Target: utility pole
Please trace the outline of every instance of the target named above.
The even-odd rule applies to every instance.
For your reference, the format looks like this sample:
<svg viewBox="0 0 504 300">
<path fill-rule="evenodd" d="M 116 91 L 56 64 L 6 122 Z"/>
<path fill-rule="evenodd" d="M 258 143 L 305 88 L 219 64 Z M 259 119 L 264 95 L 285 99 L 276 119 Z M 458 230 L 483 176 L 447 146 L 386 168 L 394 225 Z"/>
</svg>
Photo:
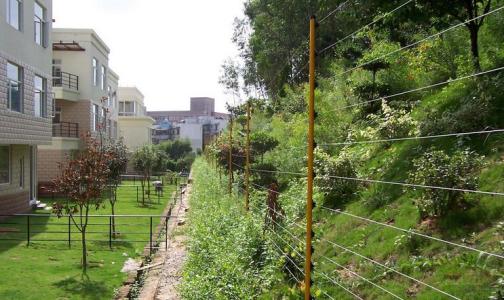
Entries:
<svg viewBox="0 0 504 300">
<path fill-rule="evenodd" d="M 233 164 L 232 158 L 233 142 L 233 136 L 232 138 L 233 130 L 233 119 L 232 112 L 231 112 L 229 124 L 229 143 L 228 164 L 228 190 L 229 194 L 232 194 L 233 170 L 232 164 Z"/>
<path fill-rule="evenodd" d="M 309 86 L 308 125 L 307 176 L 307 192 L 306 215 L 306 242 L 305 265 L 305 300 L 311 300 L 311 283 L 312 261 L 312 221 L 313 199 L 314 164 L 314 139 L 315 99 L 315 77 L 316 41 L 315 37 L 316 33 L 316 17 L 311 15 L 310 22 L 310 38 L 309 43 L 310 47 L 309 54 Z"/>
<path fill-rule="evenodd" d="M 250 169 L 250 132 L 251 110 L 251 106 L 250 101 L 251 100 L 247 101 L 247 112 L 246 133 L 246 161 L 245 182 L 245 207 L 246 211 L 249 211 L 249 191 Z"/>
</svg>

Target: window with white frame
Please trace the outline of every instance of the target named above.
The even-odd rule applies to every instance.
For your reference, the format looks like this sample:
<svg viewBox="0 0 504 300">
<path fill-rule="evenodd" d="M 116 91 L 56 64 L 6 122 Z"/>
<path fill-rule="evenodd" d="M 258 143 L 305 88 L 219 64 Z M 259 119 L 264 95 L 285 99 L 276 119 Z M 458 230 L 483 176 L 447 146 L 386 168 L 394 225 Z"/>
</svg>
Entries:
<svg viewBox="0 0 504 300">
<path fill-rule="evenodd" d="M 46 47 L 45 36 L 45 30 L 46 26 L 45 17 L 46 13 L 45 10 L 39 3 L 35 2 L 34 7 L 34 37 L 36 44 Z"/>
<path fill-rule="evenodd" d="M 99 106 L 95 104 L 93 104 L 92 107 L 92 116 L 93 124 L 92 128 L 94 131 L 98 131 L 99 127 Z"/>
<path fill-rule="evenodd" d="M 96 86 L 97 86 L 98 82 L 98 60 L 95 58 L 93 58 L 92 63 L 93 81 L 93 85 Z"/>
<path fill-rule="evenodd" d="M 6 0 L 6 15 L 7 23 L 9 24 L 17 30 L 21 30 L 21 26 L 22 6 L 22 1 L 20 0 Z"/>
<path fill-rule="evenodd" d="M 136 111 L 136 106 L 134 101 L 120 101 L 119 104 L 119 115 L 122 116 L 134 116 Z"/>
<path fill-rule="evenodd" d="M 108 107 L 112 107 L 113 106 L 112 101 L 112 88 L 109 84 L 107 87 L 107 105 Z"/>
<path fill-rule="evenodd" d="M 106 82 L 106 76 L 107 70 L 106 72 L 106 67 L 102 65 L 101 68 L 101 89 L 104 90 L 105 90 Z"/>
<path fill-rule="evenodd" d="M 7 63 L 7 106 L 10 110 L 19 112 L 23 112 L 23 99 L 22 101 L 23 95 L 22 91 L 23 89 L 23 72 L 22 68 L 16 65 L 11 63 Z"/>
<path fill-rule="evenodd" d="M 10 151 L 10 147 L 5 145 L 0 145 L 0 184 L 8 184 L 10 181 Z"/>
<path fill-rule="evenodd" d="M 47 80 L 44 78 L 37 75 L 35 75 L 34 80 L 34 106 L 35 116 L 40 117 L 47 117 Z"/>
</svg>

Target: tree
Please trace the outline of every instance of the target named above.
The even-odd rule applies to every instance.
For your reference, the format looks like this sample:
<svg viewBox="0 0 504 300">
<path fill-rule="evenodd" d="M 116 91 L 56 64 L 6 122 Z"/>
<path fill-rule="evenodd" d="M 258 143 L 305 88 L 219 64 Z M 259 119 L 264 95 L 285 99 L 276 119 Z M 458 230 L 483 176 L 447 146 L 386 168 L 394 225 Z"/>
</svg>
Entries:
<svg viewBox="0 0 504 300">
<path fill-rule="evenodd" d="M 465 25 L 469 32 L 471 44 L 471 52 L 473 59 L 473 64 L 476 71 L 481 71 L 479 52 L 479 46 L 478 42 L 479 36 L 479 31 L 485 19 L 484 15 L 490 11 L 492 0 L 456 0 L 450 1 L 426 0 L 429 11 L 442 17 L 447 15 L 461 22 L 467 22 Z"/>
<path fill-rule="evenodd" d="M 70 160 L 66 166 L 60 165 L 61 173 L 54 181 L 55 192 L 63 194 L 69 199 L 65 202 L 58 202 L 52 205 L 54 211 L 60 218 L 65 211 L 69 215 L 73 223 L 77 228 L 81 234 L 82 252 L 82 265 L 84 273 L 86 273 L 87 267 L 87 257 L 86 234 L 89 218 L 89 212 L 91 208 L 99 209 L 103 202 L 102 194 L 106 187 L 109 176 L 109 154 L 102 151 L 98 142 L 88 134 L 85 137 L 86 148 L 79 154 L 76 159 Z M 78 214 L 78 220 L 75 219 L 75 214 Z"/>
<path fill-rule="evenodd" d="M 159 145 L 160 151 L 166 155 L 166 161 L 167 165 L 166 167 L 172 171 L 176 171 L 178 172 L 189 169 L 193 162 L 195 158 L 191 145 L 190 141 L 186 139 L 181 139 L 183 140 L 167 141 Z"/>
<path fill-rule="evenodd" d="M 112 225 L 113 236 L 115 239 L 116 233 L 115 216 L 115 205 L 117 201 L 117 188 L 121 181 L 121 176 L 126 170 L 127 165 L 128 161 L 127 154 L 127 148 L 124 143 L 122 138 L 116 141 L 109 141 L 109 143 L 104 146 L 104 152 L 108 154 L 108 164 L 109 172 L 108 183 L 111 187 L 111 194 L 109 198 L 109 202 L 111 206 L 111 213 L 112 217 L 111 221 Z"/>
<path fill-rule="evenodd" d="M 253 154 L 261 156 L 261 161 L 263 161 L 263 157 L 265 153 L 272 150 L 276 147 L 278 146 L 279 142 L 274 138 L 263 131 L 258 131 L 260 132 L 255 132 L 251 134 L 250 139 L 251 137 L 251 149 L 253 153 Z"/>
<path fill-rule="evenodd" d="M 135 170 L 142 174 L 141 186 L 142 190 L 142 205 L 145 205 L 145 185 L 147 185 L 147 196 L 150 201 L 150 178 L 153 171 L 161 169 L 161 164 L 163 163 L 163 159 L 160 158 L 161 155 L 158 149 L 152 145 L 145 145 L 137 150 L 133 155 L 132 159 Z"/>
</svg>

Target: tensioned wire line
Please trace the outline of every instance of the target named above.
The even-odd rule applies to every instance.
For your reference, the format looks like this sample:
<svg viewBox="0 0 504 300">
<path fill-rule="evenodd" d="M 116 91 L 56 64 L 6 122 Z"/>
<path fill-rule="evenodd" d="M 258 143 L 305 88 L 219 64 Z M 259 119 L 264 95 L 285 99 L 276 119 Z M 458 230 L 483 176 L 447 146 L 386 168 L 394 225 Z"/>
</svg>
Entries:
<svg viewBox="0 0 504 300">
<path fill-rule="evenodd" d="M 324 17 L 320 19 L 319 23 L 321 24 L 322 23 L 327 19 L 337 12 L 343 9 L 351 0 L 348 0 L 340 4 L 333 10 Z"/>
<path fill-rule="evenodd" d="M 428 284 L 408 275 L 386 266 L 372 259 L 358 253 L 340 245 L 323 238 L 319 239 L 327 242 L 339 248 L 358 256 L 382 267 L 387 269 L 388 270 L 407 278 L 418 283 L 428 287 L 436 291 L 455 299 L 460 299 L 443 291 L 433 286 Z M 447 242 L 448 241 L 437 239 L 435 239 L 443 242 Z M 457 245 L 458 244 L 448 242 L 448 243 L 455 245 Z M 325 256 L 321 256 L 327 259 L 331 260 Z M 423 235 L 424 237 L 428 237 L 427 235 Z"/>
<path fill-rule="evenodd" d="M 382 15 L 376 19 L 348 35 L 341 39 L 326 47 L 319 51 L 319 55 L 334 47 L 338 44 L 346 40 L 351 37 L 355 36 L 358 33 L 373 25 L 377 23 L 389 15 L 393 14 L 394 13 L 403 7 L 409 4 L 410 3 L 414 2 L 414 0 L 409 0 L 390 11 Z"/>
<path fill-rule="evenodd" d="M 444 291 L 437 288 L 427 283 L 421 281 L 415 278 L 387 266 L 381 263 L 356 252 L 350 249 L 333 242 L 323 238 L 320 238 L 320 240 L 327 242 L 332 245 L 343 250 L 352 254 L 360 257 L 370 262 L 388 270 L 409 279 L 416 282 L 417 283 L 423 285 L 432 289 L 449 297 L 454 299 L 461 300 L 461 299 Z"/>
<path fill-rule="evenodd" d="M 274 239 L 268 238 L 273 245 L 281 252 L 283 257 L 284 256 L 295 266 L 296 266 L 303 276 L 304 276 L 304 274 L 303 270 L 300 270 L 297 266 L 290 258 L 287 253 L 283 253 L 285 252 L 272 240 Z M 302 282 L 296 278 L 296 277 L 289 268 L 286 268 L 289 273 L 291 274 L 292 278 L 300 284 L 302 284 Z"/>
<path fill-rule="evenodd" d="M 436 189 L 443 190 L 479 194 L 495 196 L 504 196 L 503 192 L 484 191 L 467 189 L 459 188 L 452 188 L 439 186 L 427 185 L 416 184 L 401 182 L 389 181 L 381 180 L 365 179 L 353 177 L 348 177 L 340 176 L 330 175 L 326 177 L 344 180 L 356 181 L 360 182 L 373 183 L 394 185 L 403 186 L 413 188 Z M 277 171 L 265 170 L 251 169 L 249 170 L 254 172 L 271 173 L 276 173 L 281 174 L 294 175 L 306 177 L 306 173 Z"/>
<path fill-rule="evenodd" d="M 347 271 L 356 276 L 369 283 L 392 296 L 397 299 L 405 300 L 405 299 L 386 289 L 370 280 L 359 274 L 348 268 L 325 256 L 323 256 L 321 257 L 331 262 L 337 266 Z"/>
<path fill-rule="evenodd" d="M 435 135 L 419 136 L 385 139 L 370 140 L 350 142 L 342 142 L 330 143 L 318 144 L 321 146 L 346 146 L 358 144 L 370 144 L 375 143 L 390 142 L 412 140 L 416 140 L 433 139 L 447 137 L 457 137 L 473 135 L 488 134 L 488 135 L 496 133 L 504 133 L 504 129 L 497 129 L 493 130 L 487 130 L 467 132 L 463 132 L 444 134 Z"/>
<path fill-rule="evenodd" d="M 339 76 L 345 74 L 362 67 L 379 60 L 391 55 L 407 49 L 411 48 L 428 40 L 442 35 L 447 32 L 467 24 L 476 20 L 480 19 L 504 9 L 504 5 L 493 10 L 476 17 L 470 19 L 463 22 L 450 27 L 435 34 L 426 37 L 418 41 L 405 46 L 395 50 L 387 53 L 371 60 L 349 69 L 336 75 Z"/>
<path fill-rule="evenodd" d="M 504 255 L 502 255 L 482 250 L 472 247 L 461 244 L 456 243 L 429 235 L 423 234 L 412 229 L 406 229 L 391 225 L 386 223 L 380 222 L 367 218 L 359 216 L 337 209 L 333 209 L 326 207 L 322 206 L 322 210 L 323 209 L 336 213 L 341 214 L 375 224 L 401 231 L 410 234 L 419 236 L 428 239 L 447 244 L 451 246 L 457 247 L 472 251 L 489 256 L 495 257 L 499 258 L 504 259 Z M 264 187 L 260 187 L 279 194 L 282 194 L 280 193 L 269 189 Z M 283 194 L 283 195 L 292 199 L 296 198 Z M 299 226 L 299 228 L 304 229 L 304 227 Z"/>
<path fill-rule="evenodd" d="M 325 273 L 314 270 L 314 274 L 319 274 L 326 278 L 327 280 L 343 289 L 344 290 L 355 297 L 355 298 L 361 300 L 365 300 L 353 292 L 349 289 L 345 287 L 341 284 L 339 283 L 335 280 L 331 278 L 327 275 Z M 321 291 L 324 295 L 332 299 L 335 299 L 323 291 Z"/>
<path fill-rule="evenodd" d="M 347 292 L 359 299 L 363 299 L 357 295 L 334 280 L 332 280 L 329 276 L 322 272 L 318 272 L 314 271 L 314 273 L 317 273 L 324 276 L 325 277 L 334 284 L 335 284 L 340 287 Z M 301 257 L 303 257 L 303 255 L 292 246 L 284 239 L 278 234 L 273 231 L 270 231 L 278 237 L 292 249 L 295 253 Z M 304 272 L 299 268 L 297 266 L 288 256 L 285 252 L 286 259 L 287 257 L 291 263 L 299 270 L 300 270 L 304 276 Z M 274 243 L 277 248 L 281 251 L 280 247 L 272 240 L 270 238 L 270 241 Z M 290 233 L 288 230 L 284 229 L 286 231 L 297 240 L 299 241 L 299 239 Z M 375 285 L 375 284 L 371 282 L 357 274 L 356 275 L 358 276 L 369 282 L 374 285 Z M 380 287 L 380 286 L 376 285 L 378 287 L 381 289 L 386 290 Z M 335 299 L 330 296 L 328 296 L 332 299 Z M 279 224 L 275 222 L 276 224 L 280 226 Z M 289 272 L 291 271 L 287 268 Z"/>
<path fill-rule="evenodd" d="M 413 89 L 405 91 L 390 95 L 380 97 L 370 100 L 361 102 L 354 104 L 338 107 L 332 111 L 337 111 L 358 106 L 392 98 L 400 96 L 407 94 L 424 90 L 444 85 L 463 80 L 500 71 L 504 70 L 504 67 L 498 67 L 493 69 L 480 72 L 469 75 L 464 76 L 433 84 Z"/>
</svg>

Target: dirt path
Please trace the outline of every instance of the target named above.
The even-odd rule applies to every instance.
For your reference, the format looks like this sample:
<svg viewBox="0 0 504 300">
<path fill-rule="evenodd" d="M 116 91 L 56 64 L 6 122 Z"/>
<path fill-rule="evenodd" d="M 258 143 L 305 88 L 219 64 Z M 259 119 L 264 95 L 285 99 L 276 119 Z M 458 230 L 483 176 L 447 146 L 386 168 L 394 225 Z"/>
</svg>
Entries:
<svg viewBox="0 0 504 300">
<path fill-rule="evenodd" d="M 150 269 L 145 280 L 139 299 L 146 300 L 177 300 L 181 299 L 179 294 L 177 288 L 181 281 L 181 272 L 187 254 L 185 244 L 186 237 L 183 232 L 185 225 L 185 218 L 186 212 L 189 207 L 189 198 L 191 189 L 191 185 L 188 185 L 182 198 L 182 201 L 178 201 L 172 212 L 173 218 L 170 219 L 168 227 L 168 249 L 166 252 L 164 241 L 161 245 L 161 249 L 154 257 L 151 265 L 158 265 Z"/>
</svg>

